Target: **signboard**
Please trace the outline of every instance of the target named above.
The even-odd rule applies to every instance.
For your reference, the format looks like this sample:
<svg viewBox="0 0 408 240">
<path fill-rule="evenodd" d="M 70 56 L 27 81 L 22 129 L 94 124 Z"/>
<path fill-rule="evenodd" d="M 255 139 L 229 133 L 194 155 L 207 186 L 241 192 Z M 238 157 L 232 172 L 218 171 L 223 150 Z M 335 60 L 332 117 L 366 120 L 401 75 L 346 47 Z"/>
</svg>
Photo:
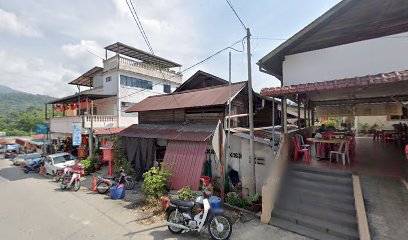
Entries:
<svg viewBox="0 0 408 240">
<path fill-rule="evenodd" d="M 35 126 L 35 130 L 36 134 L 47 134 L 49 129 L 49 127 L 47 123 L 42 123 L 40 124 L 36 124 Z"/>
<path fill-rule="evenodd" d="M 72 145 L 75 146 L 80 146 L 81 144 L 82 137 L 81 130 L 81 123 L 73 123 L 72 126 Z"/>
</svg>

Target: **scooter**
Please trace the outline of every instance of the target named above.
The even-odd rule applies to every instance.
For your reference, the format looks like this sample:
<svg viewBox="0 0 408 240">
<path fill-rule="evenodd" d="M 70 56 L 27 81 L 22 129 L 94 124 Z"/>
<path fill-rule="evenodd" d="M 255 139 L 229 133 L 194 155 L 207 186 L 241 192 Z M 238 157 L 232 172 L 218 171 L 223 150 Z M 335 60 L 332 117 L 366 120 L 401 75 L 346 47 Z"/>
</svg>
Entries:
<svg viewBox="0 0 408 240">
<path fill-rule="evenodd" d="M 231 220 L 225 215 L 224 210 L 221 205 L 221 200 L 216 197 L 212 197 L 209 192 L 204 191 L 203 196 L 196 197 L 195 201 L 188 202 L 177 199 L 170 199 L 169 207 L 167 210 L 168 215 L 167 220 L 168 229 L 174 234 L 178 234 L 184 231 L 194 231 L 201 232 L 206 226 L 212 239 L 225 240 L 230 238 L 232 231 L 232 227 Z"/>
<path fill-rule="evenodd" d="M 80 180 L 81 174 L 83 174 L 84 169 L 80 166 L 79 165 L 79 170 L 74 170 L 71 168 L 65 168 L 64 170 L 64 174 L 62 178 L 61 184 L 60 186 L 61 190 L 64 190 L 68 188 L 70 189 L 72 188 L 76 193 L 80 188 L 81 187 Z"/>
<path fill-rule="evenodd" d="M 98 193 L 103 194 L 107 193 L 111 187 L 116 185 L 123 184 L 126 190 L 130 190 L 134 188 L 135 184 L 131 177 L 126 175 L 125 171 L 122 168 L 120 171 L 120 175 L 118 181 L 115 177 L 111 177 L 107 176 L 101 177 L 100 176 L 96 177 L 96 188 Z"/>
<path fill-rule="evenodd" d="M 26 174 L 32 171 L 36 173 L 39 173 L 40 169 L 41 164 L 42 166 L 43 161 L 41 160 L 38 160 L 34 161 L 30 164 L 25 165 L 23 169 L 24 173 L 26 173 Z"/>
</svg>

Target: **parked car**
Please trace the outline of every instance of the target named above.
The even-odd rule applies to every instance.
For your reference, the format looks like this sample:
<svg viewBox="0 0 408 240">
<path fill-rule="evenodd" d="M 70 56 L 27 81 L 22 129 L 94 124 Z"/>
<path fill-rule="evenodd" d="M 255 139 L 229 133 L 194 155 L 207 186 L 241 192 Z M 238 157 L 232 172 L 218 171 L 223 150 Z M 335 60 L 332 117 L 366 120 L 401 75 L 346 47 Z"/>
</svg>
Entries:
<svg viewBox="0 0 408 240">
<path fill-rule="evenodd" d="M 75 162 L 75 158 L 72 154 L 68 153 L 58 153 L 56 154 L 49 155 L 45 158 L 44 169 L 46 174 L 55 175 L 55 174 L 59 169 L 63 169 L 67 167 L 73 166 Z"/>
<path fill-rule="evenodd" d="M 40 153 L 34 153 L 30 154 L 26 154 L 15 157 L 17 158 L 11 159 L 13 165 L 20 165 L 21 163 L 25 163 L 30 162 L 35 159 L 39 159 L 43 158 L 43 155 Z"/>
</svg>

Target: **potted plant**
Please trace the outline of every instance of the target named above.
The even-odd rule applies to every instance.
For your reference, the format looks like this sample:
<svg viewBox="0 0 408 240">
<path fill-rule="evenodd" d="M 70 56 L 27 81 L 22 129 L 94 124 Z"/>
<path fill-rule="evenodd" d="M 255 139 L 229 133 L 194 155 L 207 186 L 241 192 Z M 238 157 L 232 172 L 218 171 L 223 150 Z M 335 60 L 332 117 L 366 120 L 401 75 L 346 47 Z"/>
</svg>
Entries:
<svg viewBox="0 0 408 240">
<path fill-rule="evenodd" d="M 178 193 L 175 197 L 181 200 L 186 201 L 190 201 L 195 199 L 196 196 L 197 198 L 197 193 L 192 190 L 189 186 L 188 186 L 179 190 Z"/>
<path fill-rule="evenodd" d="M 262 202 L 261 195 L 259 193 L 255 193 L 253 197 L 252 196 L 252 201 L 251 210 L 256 213 L 262 211 Z"/>
<path fill-rule="evenodd" d="M 94 165 L 94 169 L 97 170 L 101 169 L 101 161 L 99 157 L 98 156 L 94 156 L 92 159 L 93 165 Z"/>
</svg>

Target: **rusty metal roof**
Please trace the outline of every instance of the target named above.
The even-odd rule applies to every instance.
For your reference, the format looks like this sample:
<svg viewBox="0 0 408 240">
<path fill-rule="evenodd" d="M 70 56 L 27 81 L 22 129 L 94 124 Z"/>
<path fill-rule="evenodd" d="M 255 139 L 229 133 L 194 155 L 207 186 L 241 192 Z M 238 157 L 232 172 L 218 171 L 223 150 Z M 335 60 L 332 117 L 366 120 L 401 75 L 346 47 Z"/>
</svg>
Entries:
<svg viewBox="0 0 408 240">
<path fill-rule="evenodd" d="M 118 135 L 126 137 L 152 138 L 166 139 L 170 140 L 189 141 L 207 141 L 212 135 L 215 130 L 216 125 L 199 124 L 161 124 L 134 124 L 118 133 Z"/>
<path fill-rule="evenodd" d="M 352 88 L 385 84 L 393 83 L 397 82 L 408 81 L 408 69 L 403 71 L 399 71 L 387 73 L 373 75 L 369 75 L 362 77 L 358 77 L 348 78 L 337 80 L 332 80 L 328 81 L 311 83 L 294 85 L 281 87 L 269 88 L 264 88 L 260 91 L 262 96 L 277 97 L 283 96 L 291 94 L 298 94 L 311 92 L 318 91 L 323 91 L 339 89 Z"/>
<path fill-rule="evenodd" d="M 189 108 L 211 106 L 220 105 L 224 105 L 228 102 L 229 89 L 229 85 L 225 86 L 218 86 L 195 90 L 169 94 L 165 95 L 161 95 L 149 97 L 127 109 L 126 112 L 139 112 L 160 110 L 173 109 Z M 246 82 L 239 82 L 231 85 L 231 96 L 233 97 L 238 93 L 246 86 Z"/>
<path fill-rule="evenodd" d="M 190 186 L 192 190 L 198 190 L 200 178 L 202 172 L 203 166 L 206 156 L 206 150 L 208 146 L 208 142 L 198 142 L 176 141 L 169 141 L 167 145 L 165 154 L 163 162 L 165 163 L 165 167 L 172 173 L 169 184 L 171 189 L 175 189 L 178 190 L 186 186 Z"/>
<path fill-rule="evenodd" d="M 94 134 L 97 135 L 113 135 L 118 133 L 125 129 L 126 128 L 112 128 L 108 129 L 102 128 L 95 128 L 94 130 Z"/>
</svg>

